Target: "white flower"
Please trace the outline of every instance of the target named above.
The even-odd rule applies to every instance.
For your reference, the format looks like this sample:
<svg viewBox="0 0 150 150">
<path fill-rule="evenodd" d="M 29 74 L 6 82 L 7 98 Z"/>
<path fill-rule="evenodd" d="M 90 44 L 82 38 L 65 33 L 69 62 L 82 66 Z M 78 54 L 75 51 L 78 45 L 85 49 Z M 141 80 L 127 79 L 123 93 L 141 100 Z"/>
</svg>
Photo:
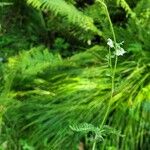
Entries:
<svg viewBox="0 0 150 150">
<path fill-rule="evenodd" d="M 107 44 L 110 48 L 114 48 L 114 46 L 113 42 L 109 37 L 107 40 Z"/>
<path fill-rule="evenodd" d="M 91 45 L 91 40 L 88 40 L 87 43 L 89 45 Z"/>
<path fill-rule="evenodd" d="M 115 54 L 118 56 L 123 56 L 126 52 L 123 48 L 119 47 L 118 47 Z"/>
</svg>

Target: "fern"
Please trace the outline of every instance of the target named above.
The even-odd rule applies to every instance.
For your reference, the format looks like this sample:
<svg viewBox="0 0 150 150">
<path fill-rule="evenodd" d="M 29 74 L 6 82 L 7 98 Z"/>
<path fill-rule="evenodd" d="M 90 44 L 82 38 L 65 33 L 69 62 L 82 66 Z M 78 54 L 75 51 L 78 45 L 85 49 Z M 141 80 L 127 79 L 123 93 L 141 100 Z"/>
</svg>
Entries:
<svg viewBox="0 0 150 150">
<path fill-rule="evenodd" d="M 132 10 L 125 0 L 117 0 L 117 5 L 121 6 L 126 12 L 128 17 L 129 14 L 133 19 L 137 16 L 136 15 Z"/>
<path fill-rule="evenodd" d="M 87 133 L 91 131 L 96 132 L 100 131 L 99 130 L 99 128 L 94 127 L 92 124 L 84 123 L 80 124 L 76 125 L 78 124 L 74 124 L 70 125 L 70 127 L 73 131 L 80 132 L 87 132 Z"/>
<path fill-rule="evenodd" d="M 101 33 L 96 27 L 93 23 L 93 19 L 85 15 L 80 11 L 76 9 L 73 5 L 68 3 L 63 0 L 43 0 L 45 1 L 39 0 L 27 0 L 27 3 L 38 9 L 45 11 L 46 10 L 50 11 L 56 15 L 56 16 L 58 15 L 60 16 L 68 22 L 68 23 L 78 27 L 88 32 L 88 31 L 92 31 L 94 33 L 101 35 Z"/>
<path fill-rule="evenodd" d="M 114 129 L 109 126 L 105 126 L 104 124 L 104 126 L 100 128 L 101 127 L 96 127 L 91 124 L 85 123 L 81 123 L 83 124 L 74 124 L 70 125 L 70 127 L 73 131 L 77 132 L 81 132 L 86 133 L 86 134 L 90 132 L 95 133 L 93 134 L 97 136 L 97 139 L 95 140 L 101 139 L 99 140 L 104 140 L 104 137 L 107 135 L 112 134 L 116 134 L 118 136 L 122 135 L 120 133 L 120 132 Z"/>
<path fill-rule="evenodd" d="M 145 52 L 149 50 L 149 42 L 150 38 L 148 30 L 149 31 L 150 29 L 149 24 L 150 16 L 150 12 L 148 7 L 149 5 L 149 0 L 145 1 L 146 0 L 141 0 L 134 9 L 135 14 L 136 12 L 136 17 L 135 19 L 131 18 L 128 21 L 127 28 L 125 29 L 120 27 L 116 27 L 116 32 L 118 35 L 118 39 L 123 40 L 125 40 L 128 46 L 129 51 L 133 53 L 138 56 L 140 55 L 144 55 L 148 57 L 149 57 L 149 53 Z"/>
<path fill-rule="evenodd" d="M 24 52 L 20 53 L 20 55 L 15 58 L 10 58 L 9 60 L 8 67 L 10 67 L 10 69 L 13 69 L 15 66 L 21 74 L 25 76 L 35 75 L 40 72 L 41 72 L 46 68 L 49 66 L 54 66 L 60 62 L 61 62 L 61 59 L 59 55 L 57 56 L 55 56 L 51 53 L 49 53 L 48 49 L 43 50 L 43 47 L 36 47 L 38 48 L 33 48 L 29 51 L 28 52 Z"/>
<path fill-rule="evenodd" d="M 10 92 L 12 87 L 13 83 L 17 82 L 20 83 L 20 79 L 22 82 L 29 83 L 31 80 L 32 82 L 33 77 L 40 73 L 41 73 L 47 68 L 51 66 L 53 69 L 53 67 L 59 65 L 57 64 L 61 64 L 61 59 L 59 55 L 54 55 L 47 50 L 49 49 L 44 49 L 43 51 L 43 47 L 35 47 L 37 48 L 33 48 L 29 51 L 20 53 L 17 57 L 13 57 L 9 58 L 9 62 L 8 63 L 3 71 L 4 80 L 3 91 L 3 95 L 10 96 L 23 95 L 21 96 L 28 94 L 36 94 L 40 93 L 41 95 L 45 94 L 49 94 L 51 93 L 45 90 L 36 89 L 36 88 L 25 93 L 24 92 L 20 92 L 14 93 L 16 92 Z M 42 82 L 39 79 L 37 82 L 39 81 Z M 7 95 L 8 94 L 10 95 Z"/>
</svg>

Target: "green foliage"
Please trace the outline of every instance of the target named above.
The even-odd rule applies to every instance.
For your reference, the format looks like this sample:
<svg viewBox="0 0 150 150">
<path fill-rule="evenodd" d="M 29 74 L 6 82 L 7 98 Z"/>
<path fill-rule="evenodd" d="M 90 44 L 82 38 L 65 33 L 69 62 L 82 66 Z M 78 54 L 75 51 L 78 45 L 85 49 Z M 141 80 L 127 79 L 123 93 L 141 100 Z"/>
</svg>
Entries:
<svg viewBox="0 0 150 150">
<path fill-rule="evenodd" d="M 0 7 L 11 5 L 12 5 L 12 3 L 2 2 L 0 2 Z"/>
<path fill-rule="evenodd" d="M 59 55 L 53 55 L 50 53 L 49 53 L 47 49 L 43 50 L 43 47 L 37 47 L 39 48 L 34 48 L 27 52 L 23 52 L 16 57 L 12 58 L 9 58 L 8 63 L 3 72 L 4 72 L 4 91 L 3 91 L 5 94 L 6 95 L 11 93 L 13 95 L 10 91 L 13 84 L 13 83 L 22 81 L 28 83 L 26 82 L 30 83 L 30 79 L 32 80 L 33 77 L 39 73 L 43 72 L 45 68 L 46 69 L 49 66 L 53 67 L 61 62 L 61 57 L 60 59 Z M 39 92 L 38 88 L 37 90 L 30 91 L 32 94 L 32 92 L 34 93 Z M 19 84 L 17 88 L 21 87 L 21 84 L 19 87 Z M 43 92 L 44 94 L 44 91 Z M 45 92 L 46 94 L 46 91 Z"/>
<path fill-rule="evenodd" d="M 70 53 L 72 52 L 68 51 L 69 45 L 64 39 L 60 38 L 56 38 L 55 43 L 54 41 L 53 47 L 54 51 L 58 53 L 62 53 L 63 56 L 69 56 L 69 54 L 72 54 Z"/>
<path fill-rule="evenodd" d="M 104 137 L 106 137 L 106 135 L 113 134 L 118 135 L 116 136 L 120 136 L 120 133 L 114 129 L 110 127 L 105 125 L 105 126 L 98 128 L 100 127 L 94 127 L 93 125 L 85 123 L 77 125 L 76 124 L 70 125 L 70 127 L 73 131 L 80 132 L 86 134 L 86 138 L 87 138 L 89 139 L 86 139 L 86 144 L 88 140 L 92 143 L 92 150 L 95 150 L 96 142 L 104 141 Z M 89 138 L 88 136 L 88 134 L 91 134 Z"/>
<path fill-rule="evenodd" d="M 45 11 L 51 11 L 53 14 L 57 16 L 58 15 L 62 17 L 66 21 L 74 26 L 74 28 L 78 27 L 87 32 L 91 32 L 102 35 L 101 34 L 101 33 L 96 27 L 93 23 L 93 19 L 85 15 L 75 7 L 71 4 L 68 3 L 63 0 L 52 0 L 48 1 L 34 0 L 28 0 L 27 3 L 38 9 Z"/>
<path fill-rule="evenodd" d="M 138 150 L 136 149 L 147 150 L 150 146 L 150 91 L 150 65 L 149 60 L 150 56 L 149 49 L 149 21 L 150 17 L 149 8 L 149 0 L 132 1 L 119 0 L 113 1 L 107 0 L 106 2 L 111 11 L 110 16 L 115 19 L 114 14 L 117 18 L 122 13 L 126 15 L 123 21 L 118 21 L 117 23 L 113 20 L 117 37 L 117 42 L 125 41 L 125 49 L 127 52 L 124 57 L 119 58 L 114 80 L 115 84 L 113 95 L 110 100 L 111 92 L 112 73 L 110 70 L 107 57 L 108 51 L 104 40 L 111 37 L 110 29 L 108 20 L 106 16 L 104 7 L 95 2 L 91 5 L 83 1 L 84 6 L 80 6 L 80 1 L 68 0 L 27 0 L 28 7 L 23 1 L 12 0 L 13 5 L 3 8 L 3 20 L 0 33 L 0 95 L 0 149 L 15 150 L 23 149 L 30 150 L 50 150 L 54 149 L 59 150 L 66 150 L 70 149 L 75 150 L 79 149 L 80 142 L 87 149 L 93 148 L 104 150 Z M 72 37 L 74 36 L 81 40 L 93 43 L 90 45 L 80 43 Z M 100 43 L 96 36 L 95 41 L 91 41 L 94 35 L 101 36 Z M 101 123 L 106 116 L 105 125 Z M 113 12 L 116 8 L 120 12 Z M 76 46 L 76 50 L 72 45 L 72 42 Z M 116 61 L 112 57 L 112 64 Z M 46 46 L 38 46 L 42 43 Z M 133 3 L 136 4 L 133 8 Z M 98 42 L 98 45 L 93 44 Z"/>
<path fill-rule="evenodd" d="M 40 48 L 35 48 L 28 52 L 22 53 L 18 57 L 10 59 L 7 71 L 16 70 L 17 72 L 13 80 L 9 93 L 14 93 L 8 96 L 23 101 L 17 105 L 11 105 L 11 106 L 4 115 L 3 121 L 5 122 L 4 129 L 11 128 L 4 139 L 9 143 L 10 149 L 14 149 L 15 143 L 20 139 L 25 139 L 29 145 L 34 146 L 36 150 L 41 148 L 48 149 L 59 149 L 61 148 L 66 149 L 70 148 L 74 149 L 79 142 L 80 139 L 76 137 L 69 127 L 72 122 L 88 122 L 96 126 L 99 126 L 107 108 L 110 94 L 110 77 L 108 76 L 109 70 L 102 54 L 104 54 L 105 48 L 97 46 L 85 52 L 75 55 L 71 58 L 60 61 L 59 57 L 55 57 L 50 53 Z M 98 143 L 97 147 L 101 146 L 105 147 L 114 145 L 116 148 L 120 142 L 122 143 L 120 149 L 136 149 L 141 142 L 141 147 L 147 148 L 149 145 L 148 141 L 143 143 L 142 139 L 146 138 L 146 133 L 149 132 L 147 127 L 148 113 L 143 109 L 143 101 L 150 99 L 148 89 L 149 85 L 147 84 L 150 74 L 147 72 L 149 64 L 143 66 L 139 61 L 138 66 L 135 61 L 122 62 L 118 67 L 116 79 L 116 91 L 111 102 L 111 106 L 107 120 L 108 124 L 114 128 L 121 131 L 121 133 L 126 136 L 124 138 L 118 137 L 118 142 L 112 135 L 104 140 L 104 143 Z M 41 66 L 38 70 L 36 66 Z M 3 129 L 4 136 L 7 133 L 5 133 Z M 143 117 L 141 119 L 141 112 Z M 80 60 L 83 63 L 79 63 Z M 9 117 L 9 123 L 7 120 Z"/>
<path fill-rule="evenodd" d="M 136 15 L 132 10 L 128 4 L 125 0 L 117 0 L 117 5 L 121 6 L 126 12 L 126 14 L 132 16 L 130 17 L 135 18 L 135 14 Z"/>
<path fill-rule="evenodd" d="M 100 138 L 100 140 L 104 140 L 103 137 L 104 136 L 106 136 L 106 134 L 110 134 L 111 133 L 119 135 L 119 132 L 118 132 L 110 127 L 108 126 L 103 126 L 102 128 L 96 127 L 95 128 L 92 124 L 82 123 L 84 124 L 75 125 L 77 124 L 70 125 L 70 127 L 73 131 L 80 132 L 86 132 L 84 133 L 92 132 Z"/>
<path fill-rule="evenodd" d="M 148 7 L 150 3 L 149 1 L 147 1 L 141 0 L 134 9 L 133 11 L 136 15 L 133 20 L 133 18 L 129 18 L 127 23 L 125 27 L 118 27 L 116 26 L 115 28 L 118 40 L 119 38 L 121 42 L 122 41 L 126 41 L 126 49 L 130 52 L 137 56 L 137 59 L 139 59 L 139 56 L 142 55 L 147 55 L 147 59 L 149 57 L 149 53 L 147 53 L 148 49 L 150 48 L 149 45 L 150 36 L 149 35 L 150 28 L 149 27 L 149 23 L 148 23 L 150 19 L 149 9 Z"/>
</svg>

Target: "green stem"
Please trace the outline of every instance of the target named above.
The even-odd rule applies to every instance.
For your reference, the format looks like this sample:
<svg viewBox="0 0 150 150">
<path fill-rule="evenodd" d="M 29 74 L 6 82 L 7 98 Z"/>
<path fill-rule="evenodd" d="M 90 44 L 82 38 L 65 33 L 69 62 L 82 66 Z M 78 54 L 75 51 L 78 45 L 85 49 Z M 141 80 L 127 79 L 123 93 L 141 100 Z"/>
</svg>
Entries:
<svg viewBox="0 0 150 150">
<path fill-rule="evenodd" d="M 109 48 L 109 59 L 108 57 L 109 61 L 109 64 L 111 71 L 112 74 L 112 64 L 111 53 L 110 46 Z"/>
<path fill-rule="evenodd" d="M 95 135 L 94 142 L 93 143 L 92 150 L 95 150 L 96 144 L 97 135 Z"/>
<path fill-rule="evenodd" d="M 100 127 L 101 128 L 104 124 L 109 113 L 110 107 L 111 107 L 111 103 L 113 96 L 115 88 L 115 77 L 117 65 L 118 57 L 119 56 L 115 55 L 115 58 L 114 67 L 112 66 L 111 57 L 111 55 L 109 59 L 110 59 L 109 62 L 111 62 L 111 67 L 110 67 L 112 71 L 112 75 L 111 88 L 110 103 L 109 101 L 108 106 L 105 114 Z M 106 14 L 109 22 L 111 31 L 112 33 L 113 38 L 115 45 L 114 43 L 115 49 L 115 53 L 116 53 L 117 47 L 116 37 L 115 34 L 113 26 L 108 10 L 106 5 L 103 0 L 96 0 L 103 5 L 105 9 Z M 109 55 L 111 54 L 109 51 Z"/>
</svg>

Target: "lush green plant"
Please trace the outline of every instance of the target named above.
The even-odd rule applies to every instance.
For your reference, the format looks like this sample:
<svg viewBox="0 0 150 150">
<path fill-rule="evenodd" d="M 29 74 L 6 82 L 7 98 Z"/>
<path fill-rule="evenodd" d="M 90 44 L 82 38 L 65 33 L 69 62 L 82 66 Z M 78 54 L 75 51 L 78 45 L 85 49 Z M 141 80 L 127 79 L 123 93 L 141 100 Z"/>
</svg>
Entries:
<svg viewBox="0 0 150 150">
<path fill-rule="evenodd" d="M 28 40 L 29 46 L 25 46 L 26 36 L 19 48 L 18 54 L 12 52 L 12 57 L 6 54 L 3 48 L 13 48 L 10 43 L 14 43 L 24 35 L 15 29 L 13 35 L 9 32 L 10 36 L 3 33 L 3 39 L 1 44 L 4 54 L 1 54 L 2 60 L 5 54 L 8 58 L 8 62 L 0 61 L 0 128 L 0 143 L 2 149 L 13 150 L 26 149 L 30 150 L 35 149 L 40 149 L 49 150 L 54 149 L 59 150 L 61 149 L 66 150 L 70 149 L 77 150 L 80 144 L 87 149 L 92 149 L 137 150 L 135 149 L 147 150 L 150 146 L 150 132 L 149 128 L 150 124 L 150 92 L 150 75 L 149 71 L 150 67 L 149 58 L 149 25 L 148 27 L 149 17 L 148 0 L 146 4 L 142 0 L 132 9 L 125 0 L 106 1 L 108 8 L 121 6 L 127 15 L 126 21 L 121 27 L 114 23 L 116 36 L 115 36 L 112 22 L 111 22 L 107 8 L 103 0 L 99 0 L 91 5 L 85 4 L 80 7 L 78 1 L 68 0 L 47 0 L 43 1 L 39 0 L 27 0 L 28 4 L 38 9 L 38 11 L 28 7 L 23 3 L 14 0 L 15 4 L 7 13 L 12 11 L 14 6 L 20 9 L 20 6 L 26 7 L 25 12 L 30 12 L 25 27 L 21 24 L 20 28 L 23 28 L 24 32 L 29 33 L 35 37 L 47 37 L 43 40 L 53 40 L 46 44 L 54 49 L 49 49 L 44 46 L 38 46 L 25 51 L 20 48 L 27 49 L 40 41 L 38 38 L 33 40 L 29 36 Z M 89 48 L 84 51 L 76 53 L 67 58 L 64 51 L 63 58 L 58 52 L 63 53 L 62 49 L 69 52 L 67 42 L 64 42 L 68 37 L 70 31 L 75 35 L 82 36 L 78 38 L 90 42 Z M 96 34 L 101 36 L 105 39 L 112 37 L 113 40 L 109 39 L 108 43 L 110 50 L 104 41 L 103 46 L 91 44 L 91 37 Z M 122 46 L 116 42 L 125 41 L 124 45 L 127 52 L 124 57 L 118 57 L 118 47 L 120 51 Z M 64 33 L 59 37 L 57 34 L 49 38 L 50 33 L 52 35 L 58 33 Z M 82 44 L 75 43 L 80 51 Z M 58 26 L 55 32 L 55 25 L 59 25 Z M 25 14 L 16 16 L 23 17 Z M 119 130 L 124 137 L 120 136 Z M 104 138 L 102 142 L 98 139 Z M 13 38 L 16 32 L 16 39 Z M 111 36 L 110 28 L 113 33 Z M 103 134 L 110 134 L 106 136 Z"/>
<path fill-rule="evenodd" d="M 1 99 L 17 99 L 21 101 L 18 105 L 10 105 L 4 118 L 5 125 L 3 129 L 11 128 L 7 132 L 7 137 L 5 130 L 2 130 L 6 138 L 3 138 L 8 141 L 9 149 L 14 149 L 16 141 L 23 138 L 37 149 L 43 148 L 46 149 L 61 149 L 59 148 L 68 149 L 68 147 L 75 149 L 75 145 L 77 145 L 80 139 L 76 137 L 69 127 L 70 122 L 84 122 L 91 123 L 96 126 L 100 125 L 106 112 L 109 103 L 111 106 L 109 110 L 109 114 L 106 119 L 107 123 L 114 128 L 120 130 L 125 137 L 123 139 L 110 137 L 109 139 L 105 139 L 104 144 L 99 143 L 97 147 L 104 147 L 113 146 L 120 149 L 137 149 L 137 147 L 142 147 L 146 149 L 150 142 L 144 140 L 148 135 L 149 130 L 147 129 L 149 122 L 148 111 L 143 108 L 149 98 L 149 75 L 150 75 L 147 71 L 149 67 L 149 64 L 143 66 L 142 60 L 137 64 L 133 61 L 126 60 L 126 62 L 119 63 L 116 72 L 116 76 L 115 80 L 116 84 L 116 90 L 110 104 L 109 97 L 110 97 L 111 81 L 108 65 L 104 59 L 105 53 L 104 55 L 105 48 L 97 46 L 83 53 L 77 54 L 70 58 L 63 61 L 56 57 L 50 58 L 48 52 L 45 56 L 37 48 L 26 54 L 24 53 L 18 57 L 11 59 L 8 64 L 9 70 L 7 69 L 12 75 L 4 82 L 6 84 Z M 16 72 L 13 79 L 11 70 Z M 11 83 L 11 88 L 7 86 L 7 83 Z M 49 62 L 51 59 L 54 63 Z"/>
</svg>

